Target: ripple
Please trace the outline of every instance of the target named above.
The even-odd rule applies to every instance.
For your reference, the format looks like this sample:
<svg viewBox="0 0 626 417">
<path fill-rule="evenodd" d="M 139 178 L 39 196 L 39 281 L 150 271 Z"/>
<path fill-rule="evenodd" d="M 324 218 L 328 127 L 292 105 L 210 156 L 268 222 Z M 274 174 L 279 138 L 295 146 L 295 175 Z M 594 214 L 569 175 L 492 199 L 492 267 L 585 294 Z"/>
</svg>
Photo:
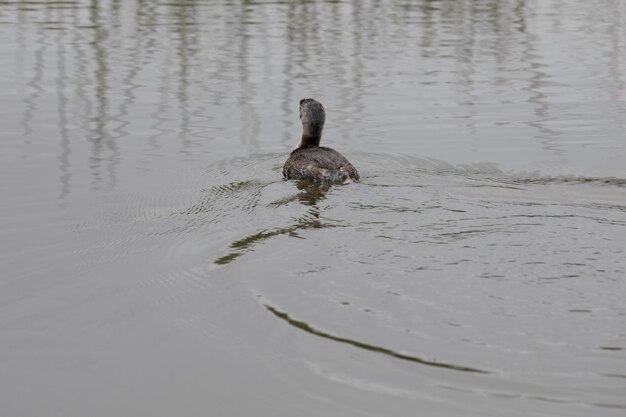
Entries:
<svg viewBox="0 0 626 417">
<path fill-rule="evenodd" d="M 286 313 L 279 310 L 265 303 L 264 307 L 278 318 L 299 329 L 311 334 L 337 342 L 347 344 L 362 349 L 422 365 L 458 371 L 486 374 L 490 374 L 490 372 L 474 368 L 436 361 L 422 359 L 418 357 L 404 354 L 383 347 L 377 346 L 354 340 L 333 335 L 329 333 L 316 329 L 305 322 L 296 320 L 292 318 Z"/>
<path fill-rule="evenodd" d="M 320 229 L 326 227 L 334 227 L 337 225 L 326 225 L 316 220 L 301 223 L 290 227 L 277 229 L 268 231 L 262 231 L 233 242 L 229 247 L 234 250 L 226 255 L 215 260 L 215 264 L 222 265 L 228 264 L 251 249 L 253 245 L 275 236 L 284 235 L 294 237 L 298 237 L 297 230 L 315 229 Z"/>
</svg>

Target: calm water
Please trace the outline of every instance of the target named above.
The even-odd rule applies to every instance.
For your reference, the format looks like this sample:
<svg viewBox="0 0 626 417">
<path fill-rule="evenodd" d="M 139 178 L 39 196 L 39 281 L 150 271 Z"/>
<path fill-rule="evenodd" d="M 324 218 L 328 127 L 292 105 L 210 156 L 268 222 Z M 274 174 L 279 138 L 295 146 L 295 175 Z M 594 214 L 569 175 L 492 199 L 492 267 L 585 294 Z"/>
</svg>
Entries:
<svg viewBox="0 0 626 417">
<path fill-rule="evenodd" d="M 625 1 L 478 1 L 212 1 L 0 1 L 0 250 L 0 415 L 5 416 L 441 416 L 625 416 L 626 406 L 626 9 Z M 324 143 L 341 150 L 361 171 L 362 183 L 327 187 L 281 180 L 280 166 L 299 139 L 298 100 L 311 96 L 323 102 L 328 112 Z"/>
</svg>

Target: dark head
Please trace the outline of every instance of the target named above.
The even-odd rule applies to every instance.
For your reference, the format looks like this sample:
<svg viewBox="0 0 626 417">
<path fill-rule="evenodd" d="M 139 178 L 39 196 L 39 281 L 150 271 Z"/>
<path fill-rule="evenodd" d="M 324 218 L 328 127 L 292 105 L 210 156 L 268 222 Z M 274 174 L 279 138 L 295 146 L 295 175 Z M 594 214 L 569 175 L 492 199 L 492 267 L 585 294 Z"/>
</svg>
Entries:
<svg viewBox="0 0 626 417">
<path fill-rule="evenodd" d="M 322 104 L 310 98 L 300 100 L 300 117 L 302 124 L 302 137 L 300 145 L 301 147 L 308 146 L 319 146 L 320 141 L 325 121 L 325 112 Z"/>
</svg>

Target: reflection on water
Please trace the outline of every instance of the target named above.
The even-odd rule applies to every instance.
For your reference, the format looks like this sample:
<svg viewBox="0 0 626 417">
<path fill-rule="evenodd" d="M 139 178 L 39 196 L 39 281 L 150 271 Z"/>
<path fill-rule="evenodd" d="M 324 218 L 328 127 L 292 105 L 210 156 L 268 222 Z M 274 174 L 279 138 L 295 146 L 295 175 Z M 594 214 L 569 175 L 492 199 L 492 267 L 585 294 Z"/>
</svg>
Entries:
<svg viewBox="0 0 626 417">
<path fill-rule="evenodd" d="M 304 322 L 292 319 L 288 314 L 280 311 L 269 305 L 265 305 L 265 308 L 277 317 L 287 322 L 291 325 L 304 331 L 336 342 L 343 343 L 359 348 L 389 356 L 406 361 L 424 365 L 443 368 L 452 370 L 465 372 L 488 373 L 488 372 L 468 367 L 426 360 L 413 356 L 403 354 L 381 347 L 371 345 L 357 341 L 335 336 L 316 329 Z"/>
<path fill-rule="evenodd" d="M 623 175 L 615 150 L 622 156 L 624 81 L 623 8 L 620 2 L 606 1 L 603 7 L 582 4 L 565 8 L 557 2 L 530 3 L 521 0 L 504 3 L 496 1 L 350 2 L 275 3 L 271 2 L 84 2 L 2 3 L 7 32 L 14 27 L 18 42 L 7 50 L 17 59 L 6 61 L 2 68 L 7 89 L 17 80 L 21 98 L 4 117 L 7 123 L 20 120 L 25 141 L 52 135 L 60 138 L 59 196 L 67 196 L 72 172 L 86 156 L 94 189 L 114 189 L 118 169 L 132 143 L 145 145 L 147 151 L 166 156 L 170 148 L 189 157 L 209 146 L 257 152 L 270 148 L 285 150 L 294 145 L 293 103 L 306 94 L 322 97 L 334 113 L 330 122 L 335 129 L 334 140 L 371 151 L 395 148 L 405 153 L 452 157 L 460 162 L 490 159 L 491 154 L 516 168 L 556 169 L 566 172 L 582 167 L 586 174 Z M 75 143 L 82 138 L 92 142 L 87 155 Z M 55 130 L 43 118 L 54 107 Z M 421 142 L 420 146 L 408 146 L 407 138 Z M 608 159 L 604 165 L 587 160 Z"/>
<path fill-rule="evenodd" d="M 272 415 L 403 416 L 418 407 L 429 415 L 581 415 L 623 415 L 625 333 L 626 121 L 625 7 L 622 1 L 440 0 L 398 1 L 138 1 L 65 0 L 61 1 L 0 1 L 0 118 L 2 122 L 0 254 L 4 274 L 0 281 L 0 407 L 7 415 L 207 415 Z M 323 143 L 340 150 L 359 167 L 363 181 L 341 187 L 282 180 L 280 166 L 299 140 L 298 101 L 313 96 L 324 103 L 328 116 Z"/>
<path fill-rule="evenodd" d="M 294 196 L 287 198 L 282 198 L 268 205 L 276 207 L 287 204 L 292 201 L 297 200 L 304 205 L 309 207 L 304 215 L 294 220 L 293 224 L 289 226 L 256 232 L 252 235 L 236 241 L 229 246 L 233 251 L 226 255 L 221 257 L 214 262 L 218 265 L 224 265 L 234 260 L 250 249 L 256 243 L 275 236 L 286 235 L 292 237 L 298 237 L 298 230 L 317 229 L 331 227 L 337 227 L 338 224 L 325 223 L 320 221 L 320 213 L 318 205 L 318 201 L 323 200 L 325 195 L 332 186 L 328 184 L 322 184 L 305 181 L 300 181 L 296 183 L 297 189 L 303 191 Z M 223 197 L 228 198 L 233 198 L 232 192 L 240 189 L 243 184 L 239 183 L 224 187 L 220 187 L 220 191 L 226 189 L 229 195 Z M 253 184 L 248 184 L 253 186 L 258 191 L 262 190 Z"/>
</svg>

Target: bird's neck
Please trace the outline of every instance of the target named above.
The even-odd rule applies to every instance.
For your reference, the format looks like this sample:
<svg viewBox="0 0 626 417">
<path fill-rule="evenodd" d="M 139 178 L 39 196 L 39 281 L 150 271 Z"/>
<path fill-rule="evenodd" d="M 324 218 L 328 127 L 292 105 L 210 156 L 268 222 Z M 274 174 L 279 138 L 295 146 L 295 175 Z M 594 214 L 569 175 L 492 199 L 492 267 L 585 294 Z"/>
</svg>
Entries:
<svg viewBox="0 0 626 417">
<path fill-rule="evenodd" d="M 319 146 L 321 138 L 321 135 L 310 135 L 303 134 L 301 138 L 300 147 L 314 147 Z"/>
</svg>

